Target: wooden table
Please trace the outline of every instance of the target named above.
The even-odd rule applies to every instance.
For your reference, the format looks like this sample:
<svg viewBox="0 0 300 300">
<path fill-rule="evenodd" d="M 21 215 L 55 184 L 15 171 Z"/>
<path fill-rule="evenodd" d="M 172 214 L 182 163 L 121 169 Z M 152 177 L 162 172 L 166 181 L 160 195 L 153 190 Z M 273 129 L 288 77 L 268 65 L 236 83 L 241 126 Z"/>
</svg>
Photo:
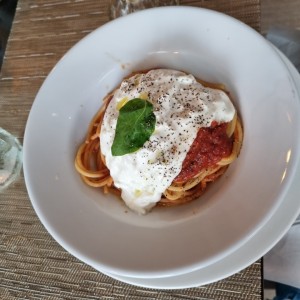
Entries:
<svg viewBox="0 0 300 300">
<path fill-rule="evenodd" d="M 241 300 L 262 299 L 262 262 L 258 261 L 242 271 L 226 279 L 202 287 L 172 291 L 168 290 L 157 290 L 135 287 L 110 278 L 86 265 L 69 254 L 57 244 L 45 229 L 34 212 L 26 190 L 23 175 L 21 178 L 0 195 L 0 299 L 148 299 L 231 299 Z M 0 126 L 14 134 L 23 142 L 24 130 L 28 115 L 36 94 L 49 72 L 66 51 L 80 39 L 96 28 L 108 21 L 108 0 L 19 0 L 11 34 L 8 42 L 0 79 Z M 260 0 L 181 0 L 182 4 L 209 8 L 224 12 L 237 18 L 258 30 L 260 29 Z"/>
</svg>

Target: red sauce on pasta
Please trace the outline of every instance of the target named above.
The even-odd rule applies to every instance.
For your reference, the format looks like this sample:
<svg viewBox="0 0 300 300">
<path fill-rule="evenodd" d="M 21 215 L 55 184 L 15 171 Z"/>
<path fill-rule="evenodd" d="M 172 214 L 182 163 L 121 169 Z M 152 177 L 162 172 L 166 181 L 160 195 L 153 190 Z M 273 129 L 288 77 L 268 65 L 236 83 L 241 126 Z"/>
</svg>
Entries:
<svg viewBox="0 0 300 300">
<path fill-rule="evenodd" d="M 228 137 L 226 133 L 227 123 L 222 124 L 214 124 L 210 127 L 204 128 L 200 128 L 196 137 L 184 161 L 183 162 L 182 169 L 178 176 L 174 180 L 175 183 L 183 182 L 192 178 L 198 174 L 200 170 L 214 165 L 223 158 L 231 155 L 233 143 L 232 139 Z"/>
</svg>

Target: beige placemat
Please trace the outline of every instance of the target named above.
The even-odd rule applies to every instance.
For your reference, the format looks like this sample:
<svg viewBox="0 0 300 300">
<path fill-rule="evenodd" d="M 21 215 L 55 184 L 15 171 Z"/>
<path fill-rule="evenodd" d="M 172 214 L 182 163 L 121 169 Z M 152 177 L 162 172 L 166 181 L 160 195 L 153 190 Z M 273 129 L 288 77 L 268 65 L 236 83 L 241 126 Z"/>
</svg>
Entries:
<svg viewBox="0 0 300 300">
<path fill-rule="evenodd" d="M 292 29 L 296 29 L 300 30 L 300 0 L 262 0 L 261 5 L 261 33 L 266 34 L 270 28 L 275 27 L 284 27 Z"/>
<path fill-rule="evenodd" d="M 262 299 L 261 260 L 255 263 L 239 273 L 218 282 L 197 288 L 170 291 L 141 288 L 122 283 L 100 273 L 73 257 L 58 245 L 43 227 L 33 209 L 27 194 L 23 176 L 19 180 L 0 196 L 0 299 L 148 299 L 204 299 L 245 300 Z M 19 0 L 14 23 L 5 56 L 0 79 L 0 126 L 10 131 L 22 141 L 26 122 L 32 104 L 38 90 L 49 72 L 66 51 L 80 39 L 100 25 L 108 21 L 108 1 L 94 0 Z M 248 1 L 194 0 L 181 0 L 182 4 L 209 8 L 224 12 L 237 18 L 258 30 L 260 26 L 259 10 L 260 12 L 259 0 Z"/>
</svg>

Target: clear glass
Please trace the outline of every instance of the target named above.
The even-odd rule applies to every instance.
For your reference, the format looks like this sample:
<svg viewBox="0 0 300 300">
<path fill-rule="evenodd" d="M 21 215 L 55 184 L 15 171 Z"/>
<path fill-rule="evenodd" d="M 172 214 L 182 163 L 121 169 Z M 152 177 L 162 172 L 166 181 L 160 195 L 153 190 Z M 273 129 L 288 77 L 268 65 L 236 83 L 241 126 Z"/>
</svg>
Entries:
<svg viewBox="0 0 300 300">
<path fill-rule="evenodd" d="M 0 127 L 0 192 L 9 186 L 13 182 L 17 179 L 20 173 L 22 166 L 22 147 L 17 139 L 5 130 Z"/>
<path fill-rule="evenodd" d="M 179 5 L 179 0 L 111 0 L 110 3 L 110 19 L 114 19 L 118 17 L 126 15 L 133 12 L 149 8 L 161 6 L 164 6 Z"/>
</svg>

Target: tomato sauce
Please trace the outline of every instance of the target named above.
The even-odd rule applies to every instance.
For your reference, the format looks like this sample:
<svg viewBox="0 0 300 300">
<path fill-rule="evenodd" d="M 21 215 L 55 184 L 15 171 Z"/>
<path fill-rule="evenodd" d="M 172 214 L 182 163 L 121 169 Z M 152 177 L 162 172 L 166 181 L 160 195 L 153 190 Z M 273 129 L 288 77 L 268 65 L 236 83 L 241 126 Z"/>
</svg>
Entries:
<svg viewBox="0 0 300 300">
<path fill-rule="evenodd" d="M 228 156 L 231 154 L 233 145 L 233 139 L 228 137 L 227 132 L 226 134 L 227 123 L 223 123 L 221 124 L 214 124 L 210 127 L 200 128 L 194 141 L 184 161 L 183 162 L 182 169 L 178 176 L 174 180 L 175 184 L 176 183 L 184 182 L 192 178 L 197 175 L 200 171 L 202 169 L 213 166 L 219 161 L 223 158 Z"/>
</svg>

